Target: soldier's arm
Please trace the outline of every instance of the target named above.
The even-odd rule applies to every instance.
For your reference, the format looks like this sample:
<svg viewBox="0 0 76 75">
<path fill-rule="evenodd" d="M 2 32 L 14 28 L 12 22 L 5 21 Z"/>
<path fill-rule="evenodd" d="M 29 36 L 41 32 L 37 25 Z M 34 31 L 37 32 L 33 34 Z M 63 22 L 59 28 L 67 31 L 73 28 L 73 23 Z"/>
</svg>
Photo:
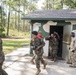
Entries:
<svg viewBox="0 0 76 75">
<path fill-rule="evenodd" d="M 76 38 L 74 41 L 74 52 L 76 49 Z"/>
<path fill-rule="evenodd" d="M 70 51 L 74 52 L 75 50 L 75 40 L 73 40 L 71 46 L 70 47 Z"/>
<path fill-rule="evenodd" d="M 44 45 L 45 47 L 45 43 L 41 38 L 40 42 L 42 43 L 38 46 L 37 50 L 43 47 Z"/>
<path fill-rule="evenodd" d="M 33 44 L 33 40 L 30 41 L 30 46 L 31 46 L 35 45 Z"/>
<path fill-rule="evenodd" d="M 45 37 L 45 40 L 50 40 L 50 36 L 46 36 L 48 37 Z"/>
</svg>

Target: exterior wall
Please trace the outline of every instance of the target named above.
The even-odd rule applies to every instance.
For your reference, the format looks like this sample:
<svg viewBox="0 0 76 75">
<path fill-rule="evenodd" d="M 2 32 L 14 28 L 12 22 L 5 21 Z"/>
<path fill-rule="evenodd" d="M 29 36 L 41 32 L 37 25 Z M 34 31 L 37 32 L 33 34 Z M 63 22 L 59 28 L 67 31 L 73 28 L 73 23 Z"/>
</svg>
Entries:
<svg viewBox="0 0 76 75">
<path fill-rule="evenodd" d="M 68 60 L 69 52 L 69 44 L 70 44 L 69 40 L 70 34 L 72 30 L 76 30 L 76 26 L 74 25 L 76 25 L 76 21 L 67 21 L 65 22 L 70 22 L 72 24 L 65 26 L 64 27 L 64 31 L 63 38 L 64 36 L 63 43 L 63 50 L 62 57 L 67 61 Z M 67 38 L 66 40 L 64 39 Z"/>
<path fill-rule="evenodd" d="M 45 37 L 49 35 L 50 31 L 49 32 L 50 28 L 50 25 L 56 25 L 58 23 L 51 21 L 45 21 L 47 22 L 43 21 L 44 22 L 40 21 L 36 21 L 38 22 L 33 22 L 33 31 L 42 31 L 43 36 Z M 49 50 L 48 52 L 49 49 L 49 41 L 46 41 L 45 38 L 43 39 L 45 43 L 44 50 L 44 56 L 47 57 L 48 55 Z"/>
<path fill-rule="evenodd" d="M 56 25 L 57 23 L 52 21 L 48 21 L 45 25 L 44 23 L 41 30 L 43 29 L 44 30 L 43 33 L 44 35 L 46 31 L 47 32 L 49 36 L 50 30 L 50 26 L 52 25 Z M 49 41 L 47 41 L 44 39 L 45 44 L 46 43 L 44 47 L 44 56 L 48 56 L 48 51 L 49 53 L 48 49 L 49 51 Z M 45 36 L 46 38 L 46 35 Z"/>
<path fill-rule="evenodd" d="M 56 26 L 60 25 L 58 26 L 64 26 L 63 37 L 64 38 L 63 41 L 63 51 L 62 55 L 63 59 L 67 60 L 68 56 L 69 49 L 69 45 L 67 44 L 67 40 L 64 39 L 67 37 L 64 37 L 68 35 L 69 37 L 72 30 L 72 25 L 75 24 L 75 20 L 74 22 L 72 21 L 73 22 L 70 21 L 65 21 L 67 22 L 63 21 L 54 21 L 56 22 L 50 21 L 31 21 L 33 26 L 33 29 L 32 30 L 38 31 L 42 31 L 43 36 L 45 37 L 49 35 L 50 31 L 50 27 L 51 25 L 54 26 L 52 25 Z M 48 56 L 49 42 L 50 41 L 45 41 L 47 40 L 43 39 L 45 42 L 46 43 L 44 49 L 44 56 Z M 69 23 L 71 22 L 71 24 Z"/>
<path fill-rule="evenodd" d="M 66 25 L 65 27 L 64 25 L 63 36 L 63 47 L 62 58 L 66 60 L 68 59 L 69 49 L 70 38 L 70 34 L 72 30 L 72 25 Z"/>
</svg>

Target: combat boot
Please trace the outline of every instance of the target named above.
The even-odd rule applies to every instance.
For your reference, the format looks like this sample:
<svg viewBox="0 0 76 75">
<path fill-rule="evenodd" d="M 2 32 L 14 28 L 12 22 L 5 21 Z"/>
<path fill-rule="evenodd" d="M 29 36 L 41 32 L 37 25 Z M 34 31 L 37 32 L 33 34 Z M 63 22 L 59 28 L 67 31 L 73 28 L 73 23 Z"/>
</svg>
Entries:
<svg viewBox="0 0 76 75">
<path fill-rule="evenodd" d="M 72 63 L 71 59 L 68 59 L 67 64 L 72 64 Z"/>
<path fill-rule="evenodd" d="M 47 63 L 45 63 L 43 67 L 43 69 L 47 69 L 46 68 Z"/>
<path fill-rule="evenodd" d="M 76 66 L 71 65 L 68 67 L 76 68 Z"/>
<path fill-rule="evenodd" d="M 56 62 L 56 60 L 58 59 L 54 58 L 54 62 Z"/>
<path fill-rule="evenodd" d="M 40 75 L 38 74 L 42 71 L 39 69 L 37 69 L 37 71 L 35 75 Z"/>
<path fill-rule="evenodd" d="M 67 64 L 73 64 L 71 62 L 67 62 Z"/>
</svg>

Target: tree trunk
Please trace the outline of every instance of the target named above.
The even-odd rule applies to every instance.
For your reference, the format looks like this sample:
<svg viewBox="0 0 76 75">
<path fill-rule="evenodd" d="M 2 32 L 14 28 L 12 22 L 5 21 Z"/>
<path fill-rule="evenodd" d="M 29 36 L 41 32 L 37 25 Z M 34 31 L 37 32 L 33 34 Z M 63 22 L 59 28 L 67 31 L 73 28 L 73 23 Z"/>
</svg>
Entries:
<svg viewBox="0 0 76 75">
<path fill-rule="evenodd" d="M 7 31 L 7 36 L 9 36 L 9 30 L 10 18 L 10 7 L 9 9 L 8 16 L 8 20 Z"/>
<path fill-rule="evenodd" d="M 61 0 L 61 4 L 62 8 L 60 9 L 63 9 L 63 4 L 64 0 Z"/>
<path fill-rule="evenodd" d="M 18 16 L 18 32 L 20 29 L 20 0 L 19 1 L 19 5 Z"/>
<path fill-rule="evenodd" d="M 18 30 L 19 32 L 20 24 L 20 13 L 18 11 Z"/>
<path fill-rule="evenodd" d="M 0 37 L 2 34 L 2 27 L 3 23 L 2 25 L 3 21 L 2 12 L 2 2 L 1 5 L 0 10 L 1 8 L 0 13 L 1 13 L 0 18 L 1 16 L 0 25 Z"/>
<path fill-rule="evenodd" d="M 49 9 L 48 4 L 48 0 L 46 0 L 46 4 L 47 10 Z"/>
<path fill-rule="evenodd" d="M 15 12 L 15 29 L 17 29 L 17 22 L 16 24 L 17 20 L 16 15 L 16 10 Z"/>
<path fill-rule="evenodd" d="M 25 20 L 23 20 L 23 31 L 25 31 Z M 25 5 L 23 5 L 24 13 L 25 15 Z"/>
<path fill-rule="evenodd" d="M 1 29 L 2 27 L 2 8 L 0 6 L 0 14 L 1 12 L 0 17 L 0 37 L 2 33 Z"/>
</svg>

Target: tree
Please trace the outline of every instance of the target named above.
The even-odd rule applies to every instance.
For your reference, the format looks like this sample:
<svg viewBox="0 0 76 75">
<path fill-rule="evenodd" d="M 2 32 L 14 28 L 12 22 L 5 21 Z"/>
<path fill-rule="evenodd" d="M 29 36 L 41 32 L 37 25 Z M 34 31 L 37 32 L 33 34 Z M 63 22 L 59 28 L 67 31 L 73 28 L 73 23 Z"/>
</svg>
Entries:
<svg viewBox="0 0 76 75">
<path fill-rule="evenodd" d="M 48 10 L 52 8 L 52 5 L 51 0 L 45 0 L 43 3 L 42 9 L 45 10 L 47 9 Z"/>
<path fill-rule="evenodd" d="M 42 9 L 45 9 L 43 10 L 48 9 L 46 10 L 53 9 L 62 9 L 63 7 L 63 0 L 45 0 L 43 3 Z"/>
<path fill-rule="evenodd" d="M 37 10 L 37 4 L 38 0 L 23 0 L 21 1 L 22 3 L 23 8 L 22 17 L 26 15 L 26 14 L 34 11 Z M 23 21 L 23 31 L 26 31 L 24 30 L 28 31 L 28 26 L 30 25 L 25 24 L 28 22 L 24 20 Z"/>
<path fill-rule="evenodd" d="M 32 12 L 32 11 L 35 11 L 37 9 L 37 2 L 38 0 L 2 0 L 1 2 L 4 3 L 4 6 L 6 6 L 7 9 L 5 9 L 5 11 L 8 10 L 8 14 L 7 14 L 7 33 L 6 34 L 7 34 L 7 36 L 9 36 L 9 29 L 13 28 L 13 29 L 17 29 L 18 31 L 21 31 L 22 30 L 24 31 L 26 26 L 26 30 L 28 25 L 26 25 L 26 21 L 24 21 L 22 20 L 21 22 L 21 17 L 25 16 L 28 13 Z M 5 22 L 3 22 L 4 24 Z M 24 9 L 22 10 L 22 9 Z M 2 22 L 3 20 L 1 22 Z M 22 21 L 23 21 L 23 22 Z M 23 24 L 23 25 L 22 24 Z"/>
<path fill-rule="evenodd" d="M 71 0 L 67 1 L 69 0 L 64 0 L 64 4 L 68 6 L 70 7 L 68 8 L 71 8 L 76 9 L 76 0 Z"/>
<path fill-rule="evenodd" d="M 0 17 L 0 37 L 2 34 L 2 7 L 0 5 L 0 14 L 1 12 Z"/>
<path fill-rule="evenodd" d="M 5 17 L 5 13 L 3 9 L 2 3 L 1 2 L 0 9 L 0 14 L 1 12 L 0 17 L 0 37 L 1 37 L 4 30 L 4 25 Z"/>
<path fill-rule="evenodd" d="M 10 17 L 11 7 L 12 9 L 14 2 L 13 4 L 13 0 L 6 0 L 5 3 L 8 7 L 8 20 L 7 31 L 7 36 L 9 36 L 9 29 L 10 21 Z"/>
<path fill-rule="evenodd" d="M 64 1 L 65 0 L 59 0 L 61 1 L 57 0 L 54 0 L 55 4 L 54 9 L 63 9 Z"/>
</svg>

